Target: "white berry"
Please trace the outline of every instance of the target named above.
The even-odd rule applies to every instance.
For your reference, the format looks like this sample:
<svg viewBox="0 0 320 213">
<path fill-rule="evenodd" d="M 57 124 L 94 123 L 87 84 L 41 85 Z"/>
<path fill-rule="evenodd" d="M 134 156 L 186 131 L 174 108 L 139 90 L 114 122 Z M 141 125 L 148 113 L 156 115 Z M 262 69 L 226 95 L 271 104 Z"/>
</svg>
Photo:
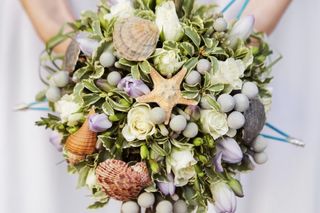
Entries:
<svg viewBox="0 0 320 213">
<path fill-rule="evenodd" d="M 140 194 L 138 198 L 138 203 L 141 207 L 145 208 L 149 208 L 153 205 L 155 201 L 155 197 L 153 193 L 143 192 L 145 193 Z"/>
<path fill-rule="evenodd" d="M 58 101 L 61 97 L 61 92 L 59 88 L 58 87 L 50 86 L 46 92 L 46 97 L 49 101 L 54 102 Z"/>
<path fill-rule="evenodd" d="M 52 76 L 52 80 L 55 86 L 56 85 L 58 87 L 63 87 L 67 85 L 69 81 L 69 73 L 65 71 L 61 71 L 56 73 Z"/>
<path fill-rule="evenodd" d="M 99 59 L 100 62 L 103 67 L 111 67 L 114 65 L 116 58 L 115 60 L 115 56 L 111 53 L 113 52 L 107 51 L 106 51 L 102 53 Z"/>
<path fill-rule="evenodd" d="M 259 90 L 256 84 L 252 82 L 245 82 L 243 85 L 241 92 L 246 95 L 249 99 L 253 99 L 254 98 L 258 95 L 259 91 Z"/>
<path fill-rule="evenodd" d="M 159 202 L 157 206 L 156 207 L 156 213 L 172 213 L 173 209 L 173 207 L 171 203 L 172 202 L 166 201 L 168 200 L 164 200 L 160 202 Z"/>
<path fill-rule="evenodd" d="M 150 117 L 151 121 L 155 124 L 161 124 L 165 121 L 166 117 L 166 114 L 164 110 L 160 107 L 156 107 L 152 109 L 150 113 Z"/>
<path fill-rule="evenodd" d="M 207 72 L 211 69 L 211 64 L 209 60 L 205 59 L 200 59 L 197 65 L 197 71 L 202 74 L 204 75 Z"/>
<path fill-rule="evenodd" d="M 182 115 L 178 115 L 174 117 L 171 120 L 169 125 L 172 130 L 176 132 L 179 132 L 185 129 L 187 125 L 187 122 L 184 116 Z"/>
<path fill-rule="evenodd" d="M 194 70 L 192 71 L 187 75 L 186 79 L 186 83 L 192 85 L 194 85 L 201 82 L 201 74 L 198 72 Z"/>
<path fill-rule="evenodd" d="M 121 209 L 121 213 L 139 213 L 140 211 L 140 209 L 137 203 L 133 201 L 126 201 L 128 202 L 123 203 Z"/>
<path fill-rule="evenodd" d="M 263 164 L 267 162 L 268 161 L 268 157 L 266 153 L 265 152 L 261 152 L 259 153 L 255 153 L 253 157 L 255 162 L 258 164 Z"/>
<path fill-rule="evenodd" d="M 233 97 L 235 101 L 235 110 L 240 111 L 238 112 L 243 112 L 247 110 L 249 107 L 249 100 L 247 96 L 243 94 L 239 93 L 234 96 Z"/>
<path fill-rule="evenodd" d="M 107 80 L 109 84 L 115 86 L 119 83 L 121 79 L 121 75 L 120 73 L 116 71 L 113 71 L 109 73 L 107 77 Z"/>
<path fill-rule="evenodd" d="M 215 97 L 211 96 L 210 97 L 206 96 L 205 96 L 201 98 L 200 103 L 201 108 L 206 109 L 212 109 L 212 107 L 209 103 L 208 99 L 211 98 L 215 100 Z"/>
<path fill-rule="evenodd" d="M 221 32 L 225 31 L 227 29 L 228 25 L 225 19 L 223 18 L 220 18 L 216 19 L 213 26 L 216 31 Z"/>
<path fill-rule="evenodd" d="M 187 213 L 187 203 L 186 205 L 185 201 L 181 200 L 176 201 L 174 204 L 174 208 L 173 206 L 174 213 Z"/>
<path fill-rule="evenodd" d="M 223 94 L 218 97 L 217 101 L 220 105 L 220 108 L 222 112 L 229 112 L 233 110 L 235 106 L 235 101 L 233 97 L 231 95 L 227 94 Z"/>
<path fill-rule="evenodd" d="M 252 146 L 253 150 L 256 152 L 262 152 L 267 148 L 268 144 L 266 140 L 265 140 L 260 136 L 259 136 L 253 141 Z"/>
<path fill-rule="evenodd" d="M 243 114 L 239 112 L 235 111 L 233 112 L 229 115 L 227 120 L 228 124 L 229 127 L 233 129 L 237 129 L 235 130 L 242 128 L 245 123 L 245 118 Z"/>
<path fill-rule="evenodd" d="M 184 131 L 183 130 L 183 135 L 188 138 L 192 138 L 196 136 L 197 136 L 198 132 L 198 127 L 196 123 L 192 122 L 191 122 L 189 123 L 188 123 Z"/>
<path fill-rule="evenodd" d="M 229 128 L 228 133 L 227 131 L 226 135 L 232 138 L 236 136 L 237 132 L 237 130 L 235 129 Z"/>
</svg>

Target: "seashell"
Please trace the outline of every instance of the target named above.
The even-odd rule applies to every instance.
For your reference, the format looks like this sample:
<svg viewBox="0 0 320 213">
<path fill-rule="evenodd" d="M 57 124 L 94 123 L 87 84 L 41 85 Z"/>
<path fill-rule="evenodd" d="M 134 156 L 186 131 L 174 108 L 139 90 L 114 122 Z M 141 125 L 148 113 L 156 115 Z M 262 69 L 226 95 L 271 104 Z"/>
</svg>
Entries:
<svg viewBox="0 0 320 213">
<path fill-rule="evenodd" d="M 109 159 L 101 163 L 100 163 L 96 169 L 96 174 L 98 183 L 100 184 L 107 195 L 115 199 L 122 201 L 126 201 L 136 199 L 143 188 L 147 187 L 151 184 L 151 180 L 146 163 L 140 162 L 132 166 L 129 165 L 123 161 L 114 159 Z"/>
<path fill-rule="evenodd" d="M 248 109 L 244 112 L 244 114 L 246 121 L 243 128 L 243 139 L 246 143 L 250 143 L 259 135 L 263 128 L 266 121 L 266 118 L 264 106 L 258 99 L 254 99 L 250 101 L 250 105 Z"/>
<path fill-rule="evenodd" d="M 150 57 L 156 48 L 157 43 L 159 38 L 159 31 L 155 23 L 138 17 L 130 17 L 130 18 L 118 20 L 115 25 L 113 35 L 113 40 L 114 48 L 116 49 L 119 56 L 131 61 L 142 61 Z"/>
<path fill-rule="evenodd" d="M 73 72 L 76 66 L 79 56 L 80 52 L 80 48 L 78 43 L 76 40 L 72 40 L 67 49 L 66 53 L 64 57 L 63 64 L 63 68 L 64 70 L 69 72 Z"/>
<path fill-rule="evenodd" d="M 90 155 L 90 154 L 94 153 L 95 149 L 96 149 L 97 137 L 97 133 L 94 132 L 89 129 L 89 118 L 86 119 L 86 120 L 78 131 L 74 133 L 67 138 L 66 143 L 64 147 L 66 151 L 68 162 L 72 165 L 76 164 L 85 159 L 86 155 Z M 92 109 L 89 114 L 88 117 L 93 114 L 94 114 L 94 110 Z"/>
</svg>

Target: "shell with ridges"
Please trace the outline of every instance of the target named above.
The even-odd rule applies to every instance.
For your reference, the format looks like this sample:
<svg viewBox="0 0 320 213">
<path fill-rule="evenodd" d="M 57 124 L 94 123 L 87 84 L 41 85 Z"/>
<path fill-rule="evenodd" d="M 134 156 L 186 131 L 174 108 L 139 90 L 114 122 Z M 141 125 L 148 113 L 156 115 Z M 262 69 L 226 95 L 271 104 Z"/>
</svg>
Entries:
<svg viewBox="0 0 320 213">
<path fill-rule="evenodd" d="M 69 72 L 73 72 L 76 66 L 79 56 L 80 52 L 80 48 L 78 43 L 77 41 L 73 39 L 69 45 L 67 49 L 66 53 L 64 57 L 63 64 L 63 68 L 64 70 Z"/>
<path fill-rule="evenodd" d="M 151 54 L 155 51 L 156 47 L 159 37 L 159 31 L 155 23 L 138 17 L 130 17 L 130 18 L 118 20 L 115 25 L 113 35 L 113 44 L 119 56 L 131 61 L 142 61 L 146 59 L 151 56 Z"/>
<path fill-rule="evenodd" d="M 146 165 L 144 162 L 140 162 L 132 166 L 129 165 L 123 161 L 114 159 L 109 159 L 101 163 L 100 163 L 96 169 L 97 182 L 101 185 L 107 195 L 113 198 L 121 201 L 125 201 L 132 200 L 137 198 L 142 189 L 150 185 L 151 179 Z"/>
<path fill-rule="evenodd" d="M 95 149 L 96 149 L 97 137 L 97 133 L 94 132 L 89 129 L 89 116 L 95 113 L 93 109 L 89 113 L 88 117 L 79 130 L 69 136 L 66 141 L 65 147 L 64 147 L 66 151 L 68 162 L 73 165 L 85 159 L 86 155 L 90 155 L 90 154 L 94 153 Z"/>
</svg>

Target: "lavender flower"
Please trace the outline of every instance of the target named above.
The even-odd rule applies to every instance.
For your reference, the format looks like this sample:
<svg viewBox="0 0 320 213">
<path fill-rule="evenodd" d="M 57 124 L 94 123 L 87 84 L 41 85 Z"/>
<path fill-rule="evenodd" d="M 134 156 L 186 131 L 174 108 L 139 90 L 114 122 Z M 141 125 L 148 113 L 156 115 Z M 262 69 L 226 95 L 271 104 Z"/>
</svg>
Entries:
<svg viewBox="0 0 320 213">
<path fill-rule="evenodd" d="M 124 90 L 130 97 L 135 98 L 150 93 L 150 90 L 147 85 L 146 86 L 142 80 L 137 80 L 130 76 L 127 76 L 124 78 L 119 82 L 117 87 L 120 89 Z"/>
<path fill-rule="evenodd" d="M 61 143 L 61 142 L 63 138 L 62 134 L 59 133 L 55 131 L 53 131 L 50 136 L 49 138 L 49 142 L 57 149 L 57 151 L 61 152 L 63 148 L 63 147 Z"/>
<path fill-rule="evenodd" d="M 89 127 L 91 131 L 96 132 L 102 132 L 108 129 L 112 126 L 112 124 L 109 120 L 107 116 L 104 114 L 94 114 L 89 117 Z"/>
<path fill-rule="evenodd" d="M 217 172 L 222 172 L 223 170 L 223 168 L 221 164 L 222 162 L 222 160 L 228 163 L 238 163 L 242 160 L 243 156 L 243 154 L 240 147 L 236 141 L 234 139 L 230 138 L 228 138 L 220 140 L 217 146 L 217 153 L 214 159 L 215 169 L 216 167 Z"/>
<path fill-rule="evenodd" d="M 100 43 L 96 40 L 92 39 L 89 38 L 89 34 L 84 32 L 82 32 L 77 35 L 76 40 L 79 44 L 79 46 L 82 52 L 87 56 L 92 56 L 93 53 L 97 48 L 99 44 Z"/>
<path fill-rule="evenodd" d="M 237 44 L 238 39 L 245 40 L 248 38 L 253 31 L 254 26 L 255 22 L 255 19 L 253 15 L 249 16 L 247 16 L 240 19 L 233 27 L 229 37 L 231 44 L 233 47 Z"/>
<path fill-rule="evenodd" d="M 215 201 L 214 203 L 215 209 L 217 213 L 234 213 L 236 210 L 237 203 L 235 195 L 228 185 L 227 184 L 223 182 L 218 182 L 220 183 L 213 183 L 210 185 L 210 189 L 214 200 Z"/>
<path fill-rule="evenodd" d="M 169 193 L 172 197 L 174 195 L 175 191 L 174 179 L 172 173 L 169 173 L 167 176 L 168 182 L 159 182 L 157 183 L 158 187 L 160 190 L 164 195 L 169 195 Z"/>
</svg>

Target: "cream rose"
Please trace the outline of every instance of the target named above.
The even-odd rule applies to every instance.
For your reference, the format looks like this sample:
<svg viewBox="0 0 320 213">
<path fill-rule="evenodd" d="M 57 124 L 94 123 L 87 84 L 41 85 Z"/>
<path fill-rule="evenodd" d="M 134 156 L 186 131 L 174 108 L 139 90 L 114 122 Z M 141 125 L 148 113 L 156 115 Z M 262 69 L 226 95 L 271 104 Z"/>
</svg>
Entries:
<svg viewBox="0 0 320 213">
<path fill-rule="evenodd" d="M 128 141 L 132 141 L 136 139 L 141 140 L 145 140 L 148 135 L 153 135 L 156 131 L 155 125 L 151 120 L 149 115 L 151 110 L 149 105 L 145 104 L 141 104 L 137 105 L 128 112 L 127 121 L 127 125 L 123 128 L 122 133 L 126 140 Z"/>
<path fill-rule="evenodd" d="M 190 179 L 196 175 L 195 171 L 194 166 L 197 162 L 194 158 L 193 156 L 193 152 L 191 150 L 187 149 L 181 149 L 173 148 L 171 152 L 170 156 L 168 156 L 166 160 L 168 173 L 173 172 L 175 176 L 174 182 L 176 186 L 183 186 L 187 184 L 189 180 Z"/>
<path fill-rule="evenodd" d="M 230 90 L 237 89 L 241 89 L 242 83 L 241 77 L 243 77 L 245 69 L 245 67 L 244 63 L 240 60 L 235 60 L 234 58 L 230 58 L 225 61 L 219 61 L 219 68 L 211 77 L 212 82 L 216 84 L 228 84 L 230 88 L 228 89 Z"/>
<path fill-rule="evenodd" d="M 216 139 L 224 135 L 228 132 L 227 117 L 227 115 L 214 109 L 209 109 L 211 110 L 201 110 L 200 112 L 200 116 L 201 130 L 202 132 L 210 134 L 214 139 Z"/>
</svg>

